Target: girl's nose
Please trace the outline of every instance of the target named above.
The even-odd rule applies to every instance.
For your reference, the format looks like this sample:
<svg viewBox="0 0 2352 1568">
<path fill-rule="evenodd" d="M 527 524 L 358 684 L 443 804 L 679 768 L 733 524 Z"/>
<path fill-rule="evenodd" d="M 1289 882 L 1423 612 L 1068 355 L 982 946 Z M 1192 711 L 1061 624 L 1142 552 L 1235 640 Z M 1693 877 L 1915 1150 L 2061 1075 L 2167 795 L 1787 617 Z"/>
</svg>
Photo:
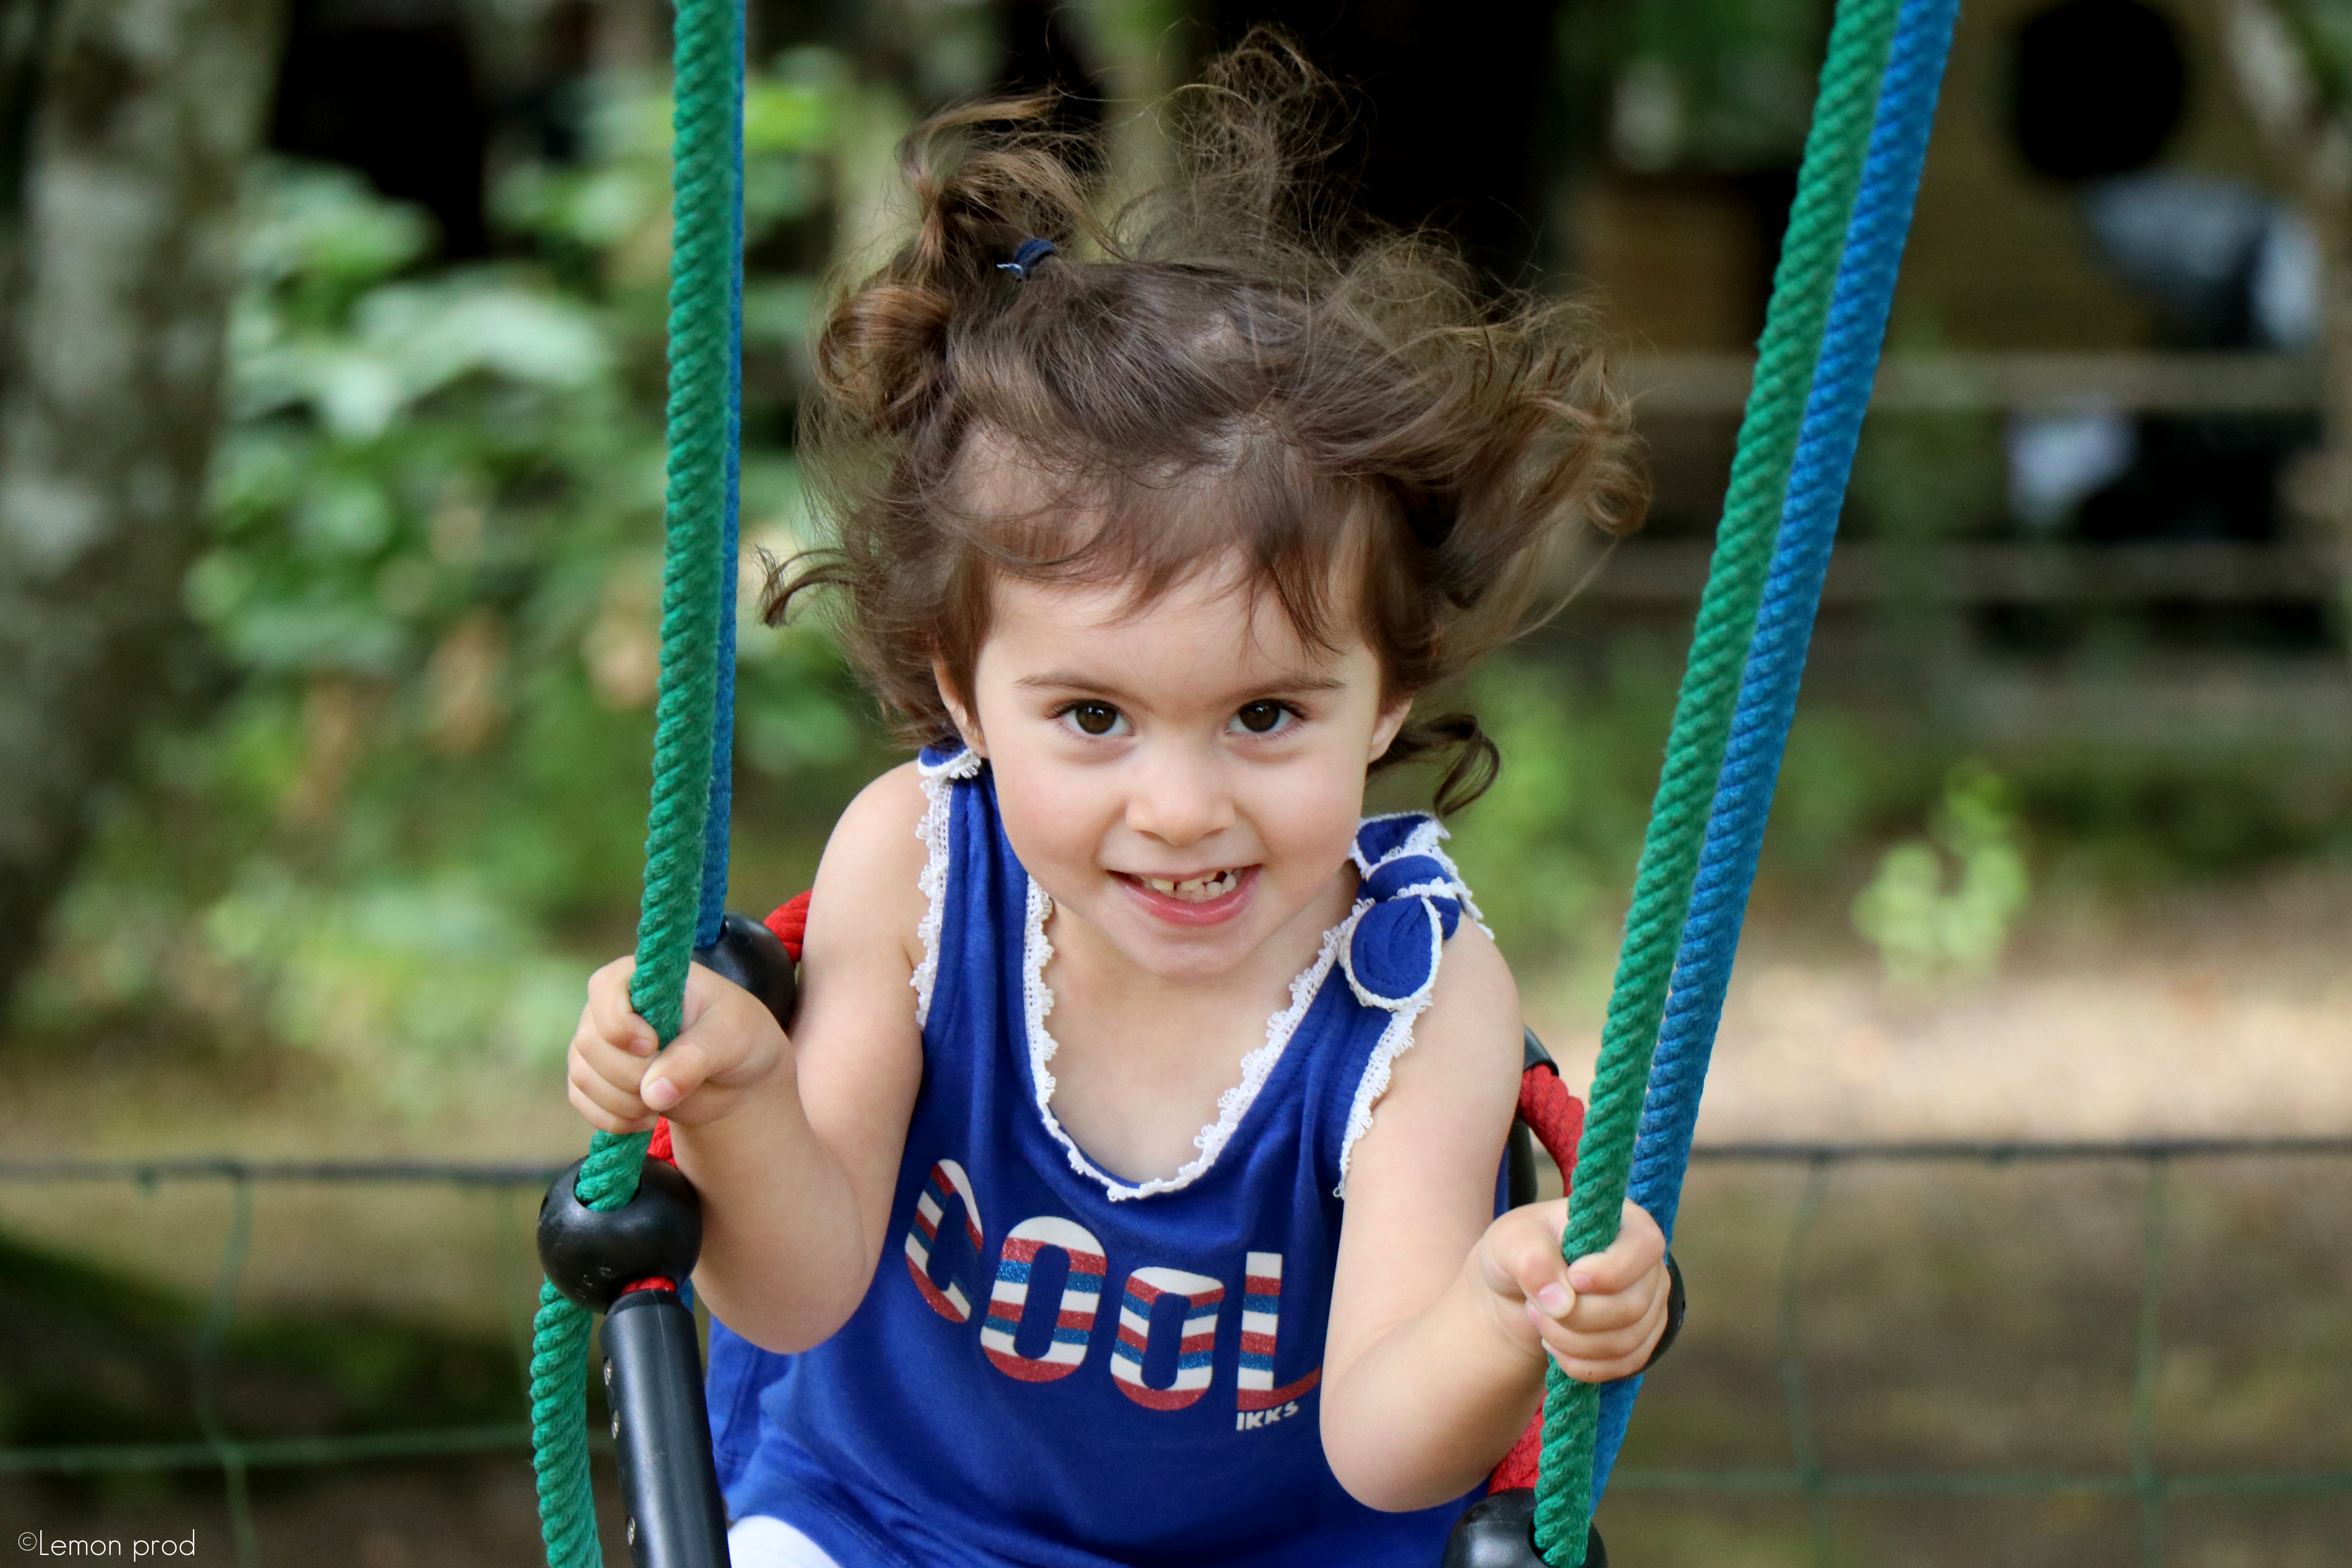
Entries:
<svg viewBox="0 0 2352 1568">
<path fill-rule="evenodd" d="M 1179 847 L 1195 843 L 1229 826 L 1234 819 L 1233 802 L 1216 757 L 1191 746 L 1149 748 L 1139 763 L 1127 805 L 1126 826 L 1131 830 Z"/>
</svg>

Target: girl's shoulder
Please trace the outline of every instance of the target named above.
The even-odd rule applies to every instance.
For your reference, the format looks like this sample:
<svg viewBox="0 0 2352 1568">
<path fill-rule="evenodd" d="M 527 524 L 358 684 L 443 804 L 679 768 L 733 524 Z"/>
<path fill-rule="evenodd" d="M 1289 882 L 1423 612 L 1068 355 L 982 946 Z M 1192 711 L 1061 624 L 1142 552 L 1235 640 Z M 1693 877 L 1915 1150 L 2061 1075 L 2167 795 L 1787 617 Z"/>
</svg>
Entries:
<svg viewBox="0 0 2352 1568">
<path fill-rule="evenodd" d="M 886 771 L 865 785 L 840 815 L 827 846 L 826 856 L 847 855 L 861 860 L 893 860 L 919 867 L 925 856 L 919 828 L 930 802 L 923 762 L 911 760 Z"/>
<path fill-rule="evenodd" d="M 931 801 L 920 763 L 909 762 L 888 770 L 866 785 L 841 814 L 827 842 L 812 892 L 810 930 L 814 936 L 821 921 L 831 932 L 866 942 L 886 942 L 905 952 L 909 968 L 919 960 L 918 933 L 926 906 L 920 882 L 929 856 L 923 829 Z"/>
</svg>

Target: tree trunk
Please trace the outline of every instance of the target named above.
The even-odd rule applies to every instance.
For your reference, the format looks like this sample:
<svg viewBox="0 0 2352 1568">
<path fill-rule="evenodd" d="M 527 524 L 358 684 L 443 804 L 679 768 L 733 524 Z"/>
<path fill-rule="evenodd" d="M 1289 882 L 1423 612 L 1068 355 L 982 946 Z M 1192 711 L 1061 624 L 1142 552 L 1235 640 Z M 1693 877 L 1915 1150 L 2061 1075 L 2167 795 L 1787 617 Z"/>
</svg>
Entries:
<svg viewBox="0 0 2352 1568">
<path fill-rule="evenodd" d="M 219 418 L 226 314 L 236 279 L 236 190 L 265 110 L 278 37 L 278 0 L 66 0 L 41 79 L 26 194 L 21 291 L 0 405 L 0 1006 L 37 950 L 40 927 L 88 836 L 92 798 L 121 773 L 136 725 L 170 685 L 167 656 L 182 630 L 181 581 L 197 535 L 206 469 Z"/>
</svg>

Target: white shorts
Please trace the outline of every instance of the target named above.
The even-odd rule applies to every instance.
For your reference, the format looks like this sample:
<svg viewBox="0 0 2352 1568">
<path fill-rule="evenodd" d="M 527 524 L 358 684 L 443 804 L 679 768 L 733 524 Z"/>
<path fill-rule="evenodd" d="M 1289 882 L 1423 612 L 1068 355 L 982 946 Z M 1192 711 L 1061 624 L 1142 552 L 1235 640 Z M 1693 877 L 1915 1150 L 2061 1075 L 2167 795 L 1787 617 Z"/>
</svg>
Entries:
<svg viewBox="0 0 2352 1568">
<path fill-rule="evenodd" d="M 834 1559 L 801 1531 L 775 1518 L 754 1515 L 733 1523 L 728 1536 L 730 1568 L 838 1568 Z"/>
</svg>

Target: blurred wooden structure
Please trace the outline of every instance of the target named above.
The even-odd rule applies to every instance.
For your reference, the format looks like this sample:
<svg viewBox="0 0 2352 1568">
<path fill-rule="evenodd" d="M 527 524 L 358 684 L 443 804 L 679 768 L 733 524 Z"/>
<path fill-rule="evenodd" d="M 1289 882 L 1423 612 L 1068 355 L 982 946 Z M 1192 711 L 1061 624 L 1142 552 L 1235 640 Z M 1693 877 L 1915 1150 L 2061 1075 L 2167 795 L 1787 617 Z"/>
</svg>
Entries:
<svg viewBox="0 0 2352 1568">
<path fill-rule="evenodd" d="M 2000 749 L 2080 743 L 2196 751 L 2227 747 L 2352 751 L 2352 671 L 2339 646 L 2269 648 L 2223 637 L 2167 642 L 2166 628 L 2294 614 L 2315 626 L 2335 626 L 2345 597 L 2346 561 L 2326 532 L 2290 515 L 2275 539 L 2097 542 L 2021 531 L 1993 497 L 1978 497 L 1988 508 L 1948 537 L 1895 538 L 1851 517 L 1826 582 L 1813 683 L 1824 693 L 1915 703 L 1969 743 Z M 1974 353 L 1890 356 L 1878 378 L 1872 414 L 1958 419 L 1990 439 L 2011 415 L 2109 410 L 2131 416 L 2313 417 L 2325 391 L 2320 363 L 2310 356 L 2109 352 Z M 1737 353 L 1629 355 L 1618 369 L 1675 492 L 1719 485 L 1753 363 Z M 1668 635 L 1685 625 L 1704 582 L 1708 550 L 1692 518 L 1670 510 L 1656 531 L 1622 542 L 1591 573 L 1570 619 L 1595 647 L 1640 629 Z M 2137 626 L 2136 634 L 2055 655 L 2002 646 L 1983 628 L 2018 614 Z"/>
<path fill-rule="evenodd" d="M 1880 412 L 2056 412 L 2104 407 L 2127 413 L 2220 414 L 2316 414 L 2324 393 L 2323 369 L 2316 358 L 2284 354 L 2055 351 L 1890 354 L 1874 383 L 1871 410 Z M 1738 353 L 1684 353 L 1631 356 L 1620 367 L 1620 378 L 1645 415 L 1738 414 L 1747 395 L 1753 360 Z"/>
</svg>

